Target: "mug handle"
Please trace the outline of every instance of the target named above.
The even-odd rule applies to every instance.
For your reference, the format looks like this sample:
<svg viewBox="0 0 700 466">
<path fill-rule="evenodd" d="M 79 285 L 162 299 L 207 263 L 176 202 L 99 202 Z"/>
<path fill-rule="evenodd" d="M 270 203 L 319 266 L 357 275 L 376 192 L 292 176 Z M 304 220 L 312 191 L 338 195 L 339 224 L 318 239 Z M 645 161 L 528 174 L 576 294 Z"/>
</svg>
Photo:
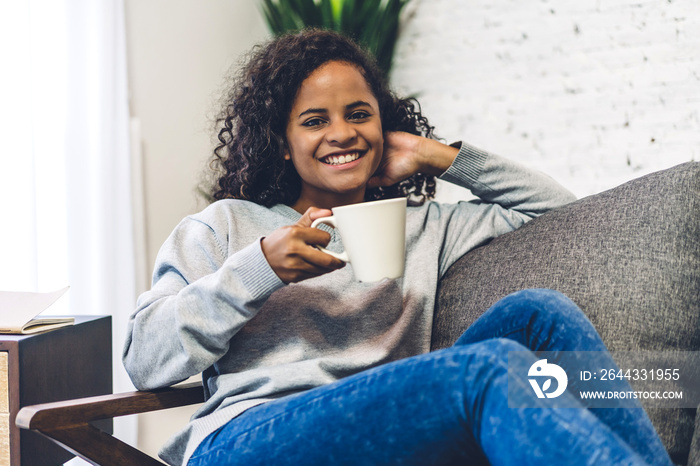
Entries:
<svg viewBox="0 0 700 466">
<path fill-rule="evenodd" d="M 314 246 L 319 250 L 336 258 L 344 262 L 349 263 L 350 261 L 348 256 L 345 251 L 338 253 L 331 251 L 319 246 Z M 317 219 L 311 224 L 311 228 L 317 228 L 317 225 L 321 223 L 325 223 L 337 229 L 335 218 L 333 215 L 328 217 L 324 217 Z"/>
</svg>

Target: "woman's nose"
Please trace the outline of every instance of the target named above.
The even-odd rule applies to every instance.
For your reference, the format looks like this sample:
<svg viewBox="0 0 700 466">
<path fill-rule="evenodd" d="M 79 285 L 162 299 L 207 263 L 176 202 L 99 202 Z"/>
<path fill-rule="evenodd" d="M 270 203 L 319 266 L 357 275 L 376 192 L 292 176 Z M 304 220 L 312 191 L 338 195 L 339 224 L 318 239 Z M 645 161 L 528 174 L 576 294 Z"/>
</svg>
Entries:
<svg viewBox="0 0 700 466">
<path fill-rule="evenodd" d="M 344 120 L 342 121 L 337 121 L 331 124 L 328 129 L 327 138 L 330 143 L 341 144 L 345 144 L 349 142 L 353 142 L 357 135 L 356 131 L 352 124 Z"/>
</svg>

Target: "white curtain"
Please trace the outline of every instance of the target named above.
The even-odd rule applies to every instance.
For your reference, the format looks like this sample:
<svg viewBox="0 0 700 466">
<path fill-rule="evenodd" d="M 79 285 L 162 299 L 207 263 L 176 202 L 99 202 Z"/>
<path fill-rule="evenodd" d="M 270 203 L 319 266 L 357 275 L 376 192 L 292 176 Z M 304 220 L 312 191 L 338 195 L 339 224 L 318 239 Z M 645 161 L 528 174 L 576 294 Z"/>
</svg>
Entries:
<svg viewBox="0 0 700 466">
<path fill-rule="evenodd" d="M 11 0 L 0 2 L 0 205 L 0 290 L 49 291 L 69 284 L 71 289 L 50 312 L 57 314 L 112 315 L 115 391 L 132 389 L 119 360 L 126 322 L 135 304 L 134 243 L 135 236 L 132 217 L 132 194 L 123 0 Z M 133 444 L 135 432 L 133 420 L 117 424 L 116 431 L 120 437 Z"/>
</svg>

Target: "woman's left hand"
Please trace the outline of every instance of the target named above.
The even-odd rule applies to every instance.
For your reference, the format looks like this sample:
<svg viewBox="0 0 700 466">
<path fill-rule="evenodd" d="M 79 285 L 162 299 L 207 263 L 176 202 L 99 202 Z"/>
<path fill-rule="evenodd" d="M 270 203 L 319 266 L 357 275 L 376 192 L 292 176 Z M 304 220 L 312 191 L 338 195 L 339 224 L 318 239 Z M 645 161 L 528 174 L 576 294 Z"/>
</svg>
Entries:
<svg viewBox="0 0 700 466">
<path fill-rule="evenodd" d="M 449 167 L 459 150 L 434 140 L 404 132 L 385 132 L 384 137 L 384 145 L 382 161 L 374 174 L 368 181 L 368 187 L 373 188 L 381 186 L 390 186 L 410 177 L 419 172 L 439 176 Z"/>
<path fill-rule="evenodd" d="M 384 135 L 384 144 L 382 161 L 374 174 L 368 181 L 368 187 L 372 188 L 380 186 L 390 186 L 410 177 L 421 170 L 419 159 L 420 146 L 423 142 L 423 137 L 403 132 L 386 132 Z"/>
</svg>

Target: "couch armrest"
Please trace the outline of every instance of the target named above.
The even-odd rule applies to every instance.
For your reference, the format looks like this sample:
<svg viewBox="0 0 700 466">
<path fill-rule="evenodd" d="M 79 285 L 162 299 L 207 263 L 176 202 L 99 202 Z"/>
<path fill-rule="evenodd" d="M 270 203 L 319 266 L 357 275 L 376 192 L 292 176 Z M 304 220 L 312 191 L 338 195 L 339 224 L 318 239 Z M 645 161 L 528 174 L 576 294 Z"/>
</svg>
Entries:
<svg viewBox="0 0 700 466">
<path fill-rule="evenodd" d="M 77 399 L 23 407 L 16 416 L 16 425 L 21 428 L 33 430 L 42 434 L 73 453 L 93 464 L 104 466 L 137 465 L 154 465 L 163 466 L 161 462 L 149 456 L 91 425 L 90 422 L 105 419 L 195 404 L 204 402 L 204 391 L 200 381 L 152 391 L 139 391 Z"/>
</svg>

